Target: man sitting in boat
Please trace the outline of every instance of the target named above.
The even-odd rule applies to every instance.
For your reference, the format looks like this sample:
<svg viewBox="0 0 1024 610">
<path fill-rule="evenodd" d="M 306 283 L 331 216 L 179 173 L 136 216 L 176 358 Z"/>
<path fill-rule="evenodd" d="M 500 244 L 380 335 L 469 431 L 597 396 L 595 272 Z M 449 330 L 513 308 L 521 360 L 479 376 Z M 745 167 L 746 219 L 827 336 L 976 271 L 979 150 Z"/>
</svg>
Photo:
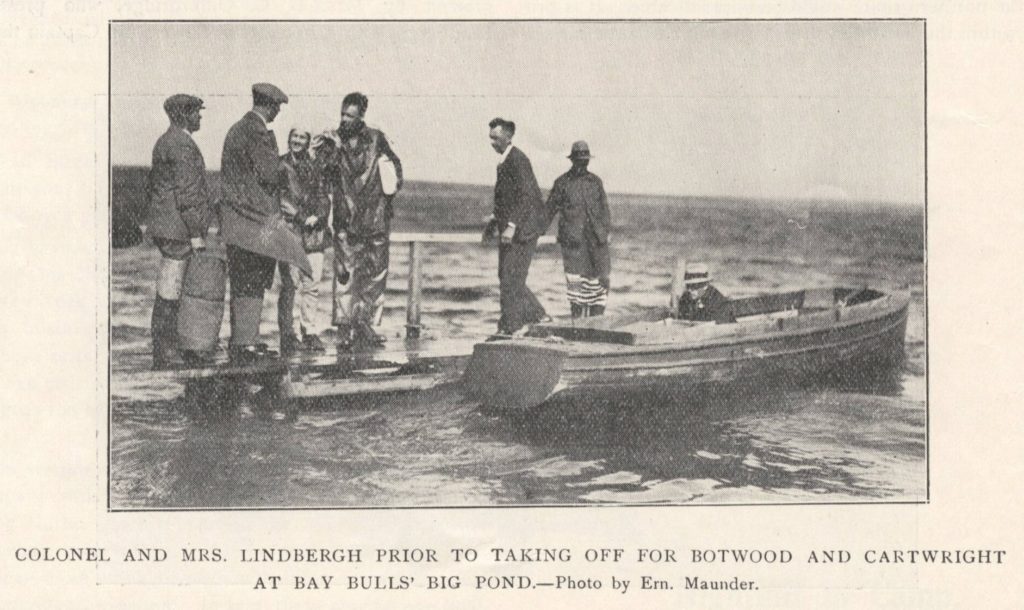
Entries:
<svg viewBox="0 0 1024 610">
<path fill-rule="evenodd" d="M 714 321 L 720 323 L 735 322 L 730 300 L 714 287 L 711 283 L 711 277 L 707 266 L 702 263 L 694 263 L 685 270 L 684 277 L 685 290 L 679 299 L 678 308 L 678 317 L 683 320 L 696 321 Z"/>
</svg>

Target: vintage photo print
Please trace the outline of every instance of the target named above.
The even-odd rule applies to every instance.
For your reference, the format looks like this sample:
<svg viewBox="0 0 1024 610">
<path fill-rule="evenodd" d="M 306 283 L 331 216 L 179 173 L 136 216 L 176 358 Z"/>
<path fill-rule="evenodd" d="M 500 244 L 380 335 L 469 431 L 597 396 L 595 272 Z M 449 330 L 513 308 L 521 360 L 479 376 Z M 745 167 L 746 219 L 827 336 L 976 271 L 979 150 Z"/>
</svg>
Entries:
<svg viewBox="0 0 1024 610">
<path fill-rule="evenodd" d="M 746 20 L 633 21 L 113 21 L 109 23 L 109 361 L 108 510 L 241 509 L 921 503 L 929 501 L 927 368 L 925 23 L 920 19 Z"/>
</svg>

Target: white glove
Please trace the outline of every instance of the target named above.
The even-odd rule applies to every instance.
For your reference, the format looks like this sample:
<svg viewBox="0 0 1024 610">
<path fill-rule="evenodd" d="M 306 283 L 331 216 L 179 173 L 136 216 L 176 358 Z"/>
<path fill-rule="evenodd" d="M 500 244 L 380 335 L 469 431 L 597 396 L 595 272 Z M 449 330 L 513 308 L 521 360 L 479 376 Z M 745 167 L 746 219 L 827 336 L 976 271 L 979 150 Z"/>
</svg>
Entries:
<svg viewBox="0 0 1024 610">
<path fill-rule="evenodd" d="M 516 230 L 516 226 L 512 223 L 508 223 L 505 229 L 501 235 L 501 244 L 508 244 L 512 243 Z"/>
</svg>

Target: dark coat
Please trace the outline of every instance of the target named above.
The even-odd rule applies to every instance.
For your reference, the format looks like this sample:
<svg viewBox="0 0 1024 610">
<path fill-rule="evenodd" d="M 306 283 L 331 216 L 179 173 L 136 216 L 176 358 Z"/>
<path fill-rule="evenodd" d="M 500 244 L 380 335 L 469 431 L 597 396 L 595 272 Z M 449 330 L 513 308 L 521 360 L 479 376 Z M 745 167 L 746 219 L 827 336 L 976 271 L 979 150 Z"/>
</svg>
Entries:
<svg viewBox="0 0 1024 610">
<path fill-rule="evenodd" d="M 535 239 L 545 231 L 550 221 L 537 180 L 528 157 L 517 148 L 513 147 L 504 161 L 498 166 L 494 198 L 494 216 L 498 223 L 498 230 L 503 232 L 509 222 L 516 224 L 514 240 L 521 243 Z"/>
<path fill-rule="evenodd" d="M 303 224 L 308 217 L 316 215 L 319 223 L 325 224 L 330 212 L 330 201 L 321 183 L 320 171 L 312 158 L 307 153 L 296 158 L 290 151 L 280 157 L 282 163 L 292 168 L 295 173 L 296 207 L 297 211 L 294 220 L 297 224 Z"/>
<path fill-rule="evenodd" d="M 328 146 L 318 151 L 318 161 L 322 163 L 324 184 L 332 192 L 334 209 L 333 224 L 335 232 L 345 232 L 357 236 L 385 235 L 389 234 L 393 196 L 386 196 L 383 192 L 378 164 L 381 155 L 387 157 L 393 162 L 400 185 L 403 179 L 401 161 L 391 147 L 384 133 L 376 129 L 364 126 L 357 137 L 355 146 L 351 146 L 345 137 L 338 135 L 341 147 Z"/>
<path fill-rule="evenodd" d="M 187 241 L 191 238 L 205 237 L 211 220 L 212 213 L 209 189 L 207 184 L 205 163 L 200 150 L 190 135 L 179 127 L 172 125 L 157 141 L 153 149 L 151 169 L 147 179 L 148 207 L 146 217 L 147 231 L 151 236 L 182 241 Z"/>
<path fill-rule="evenodd" d="M 225 139 L 221 164 L 221 175 L 223 186 L 221 212 L 222 232 L 225 243 L 265 256 L 297 265 L 309 274 L 311 269 L 299 236 L 282 216 L 278 197 L 287 184 L 287 177 L 279 158 L 277 144 L 273 131 L 268 130 L 260 117 L 251 110 L 230 128 Z"/>
<path fill-rule="evenodd" d="M 735 318 L 731 301 L 713 286 L 709 285 L 698 299 L 693 299 L 688 291 L 683 293 L 678 304 L 678 314 L 681 319 L 693 321 L 714 321 L 718 323 L 734 322 Z"/>
<path fill-rule="evenodd" d="M 558 233 L 558 240 L 562 245 L 577 246 L 589 242 L 584 236 L 588 236 L 598 244 L 607 244 L 610 227 L 610 213 L 606 194 L 600 178 L 586 170 L 579 172 L 571 170 L 556 179 L 549 196 L 547 206 L 549 220 L 556 213 L 560 214 Z"/>
</svg>

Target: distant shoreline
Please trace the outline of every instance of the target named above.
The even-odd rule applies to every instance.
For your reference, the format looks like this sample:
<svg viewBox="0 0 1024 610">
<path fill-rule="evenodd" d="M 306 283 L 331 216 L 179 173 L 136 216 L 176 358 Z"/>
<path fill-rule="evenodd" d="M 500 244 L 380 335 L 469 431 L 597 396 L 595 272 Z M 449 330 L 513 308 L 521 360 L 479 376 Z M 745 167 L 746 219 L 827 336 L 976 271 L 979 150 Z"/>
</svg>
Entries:
<svg viewBox="0 0 1024 610">
<path fill-rule="evenodd" d="M 819 199 L 803 197 L 783 198 L 668 194 L 664 193 L 623 193 L 609 190 L 608 195 L 613 204 L 638 205 L 665 204 L 682 205 L 696 205 L 701 207 L 736 206 L 763 204 L 786 208 L 806 208 L 811 206 L 853 211 L 874 212 L 893 212 L 902 215 L 912 215 L 916 212 L 923 213 L 924 203 L 867 200 L 863 201 L 830 199 Z M 493 190 L 493 185 L 423 180 L 407 180 L 403 192 L 410 194 L 418 192 L 443 189 L 460 194 L 490 197 Z M 149 171 L 147 165 L 115 165 L 110 166 L 112 175 Z M 208 171 L 209 176 L 216 181 L 219 171 Z M 114 179 L 115 189 L 118 182 Z M 542 189 L 546 195 L 548 189 Z"/>
</svg>

